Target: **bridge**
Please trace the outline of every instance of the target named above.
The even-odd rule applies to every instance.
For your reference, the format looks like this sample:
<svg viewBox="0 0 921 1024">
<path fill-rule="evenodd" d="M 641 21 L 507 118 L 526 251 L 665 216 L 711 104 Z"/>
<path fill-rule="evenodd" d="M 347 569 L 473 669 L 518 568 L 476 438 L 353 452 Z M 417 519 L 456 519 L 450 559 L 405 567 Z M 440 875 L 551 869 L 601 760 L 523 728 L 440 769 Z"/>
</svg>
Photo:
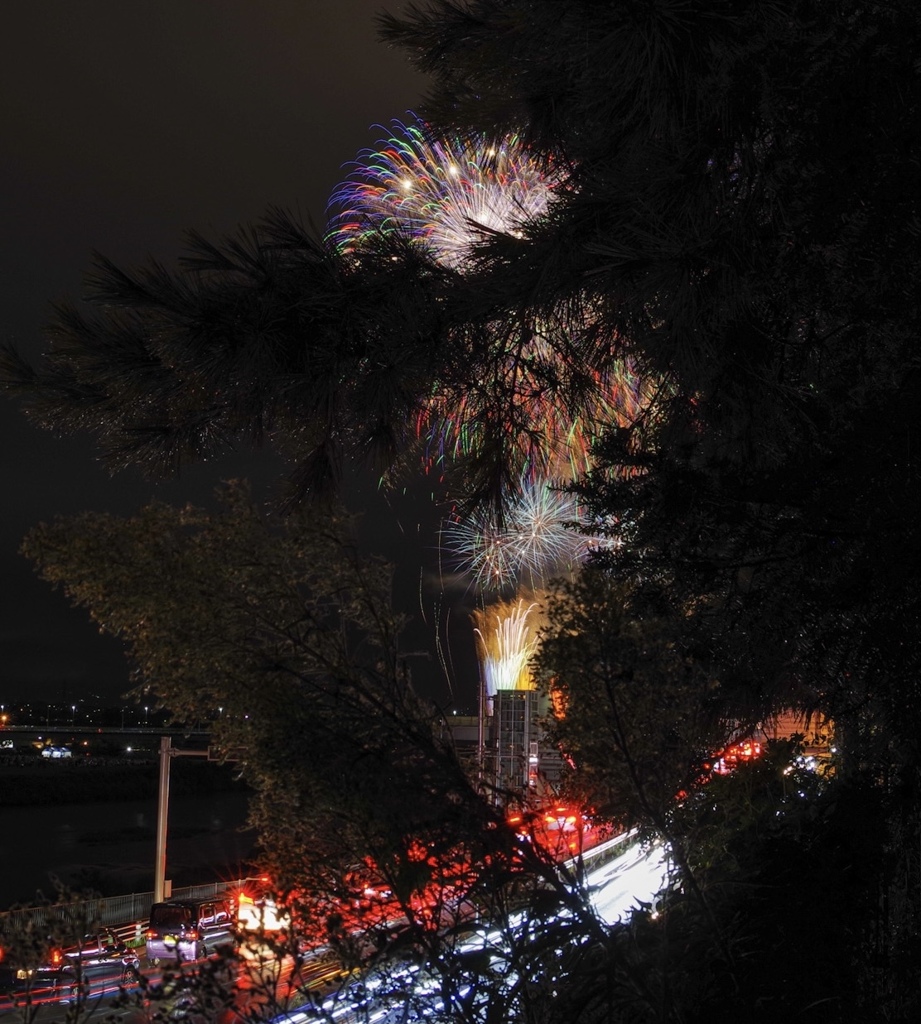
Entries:
<svg viewBox="0 0 921 1024">
<path fill-rule="evenodd" d="M 211 733 L 210 728 L 199 727 L 193 728 L 171 728 L 160 725 L 98 725 L 90 723 L 71 724 L 58 721 L 40 725 L 33 724 L 23 725 L 8 725 L 0 729 L 0 738 L 8 735 L 25 736 L 34 735 L 38 737 L 50 732 L 86 735 L 108 734 L 117 735 L 146 735 L 159 737 L 166 733 L 184 737 L 208 737 Z"/>
</svg>

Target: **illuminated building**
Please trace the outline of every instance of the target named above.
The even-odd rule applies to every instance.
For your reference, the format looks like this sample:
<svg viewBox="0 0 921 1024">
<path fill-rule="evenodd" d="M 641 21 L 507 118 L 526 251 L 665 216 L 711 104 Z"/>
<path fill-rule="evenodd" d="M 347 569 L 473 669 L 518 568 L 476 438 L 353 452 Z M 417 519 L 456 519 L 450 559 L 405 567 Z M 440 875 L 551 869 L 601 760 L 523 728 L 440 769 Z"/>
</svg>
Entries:
<svg viewBox="0 0 921 1024">
<path fill-rule="evenodd" d="M 549 698 L 537 689 L 530 670 L 530 662 L 536 650 L 539 622 L 535 604 L 520 598 L 516 601 L 497 602 L 473 614 L 481 675 L 477 743 L 480 778 L 486 787 L 496 793 L 497 802 L 504 802 L 511 797 L 552 787 L 559 777 L 560 754 L 546 739 L 540 722 L 549 712 Z"/>
</svg>

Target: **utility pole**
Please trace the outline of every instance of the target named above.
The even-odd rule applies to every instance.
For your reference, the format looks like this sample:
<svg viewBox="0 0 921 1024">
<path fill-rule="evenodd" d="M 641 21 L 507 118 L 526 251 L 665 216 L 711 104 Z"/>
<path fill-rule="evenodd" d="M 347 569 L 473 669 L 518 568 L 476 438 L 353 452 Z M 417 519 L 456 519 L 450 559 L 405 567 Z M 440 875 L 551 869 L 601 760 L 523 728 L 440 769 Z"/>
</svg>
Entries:
<svg viewBox="0 0 921 1024">
<path fill-rule="evenodd" d="M 166 855 L 169 797 L 170 763 L 172 757 L 185 756 L 209 757 L 209 751 L 180 750 L 172 746 L 170 736 L 163 736 L 160 741 L 159 756 L 159 779 L 156 848 L 154 879 L 154 903 L 162 902 L 166 897 Z"/>
<path fill-rule="evenodd" d="M 486 697 L 486 684 L 483 672 L 479 670 L 477 741 L 477 780 L 481 793 L 485 791 L 485 755 Z"/>
</svg>

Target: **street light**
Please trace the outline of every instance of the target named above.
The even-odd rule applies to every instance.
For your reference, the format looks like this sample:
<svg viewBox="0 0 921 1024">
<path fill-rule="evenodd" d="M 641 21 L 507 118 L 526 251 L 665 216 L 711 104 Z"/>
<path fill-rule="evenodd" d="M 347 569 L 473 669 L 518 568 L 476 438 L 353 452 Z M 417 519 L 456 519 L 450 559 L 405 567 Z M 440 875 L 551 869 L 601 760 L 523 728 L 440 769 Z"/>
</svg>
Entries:
<svg viewBox="0 0 921 1024">
<path fill-rule="evenodd" d="M 149 708 L 146 704 L 144 707 L 145 715 L 145 729 L 148 725 L 148 716 Z"/>
<path fill-rule="evenodd" d="M 75 719 L 76 705 L 72 705 L 72 727 L 73 727 L 75 723 Z"/>
</svg>

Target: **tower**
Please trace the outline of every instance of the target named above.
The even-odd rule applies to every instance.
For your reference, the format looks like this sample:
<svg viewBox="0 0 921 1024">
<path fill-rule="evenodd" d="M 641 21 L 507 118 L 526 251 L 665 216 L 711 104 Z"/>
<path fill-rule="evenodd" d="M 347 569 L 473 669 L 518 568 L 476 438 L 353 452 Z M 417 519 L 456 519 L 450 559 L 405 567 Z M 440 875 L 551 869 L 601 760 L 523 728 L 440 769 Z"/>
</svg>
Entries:
<svg viewBox="0 0 921 1024">
<path fill-rule="evenodd" d="M 480 759 L 485 780 L 491 782 L 498 794 L 535 794 L 545 782 L 555 782 L 559 777 L 559 754 L 546 741 L 539 722 L 549 709 L 547 698 L 537 689 L 528 664 L 535 651 L 537 627 L 534 617 L 535 604 L 520 600 L 512 602 L 499 602 L 475 614 L 476 632 L 481 673 L 480 706 Z"/>
</svg>

